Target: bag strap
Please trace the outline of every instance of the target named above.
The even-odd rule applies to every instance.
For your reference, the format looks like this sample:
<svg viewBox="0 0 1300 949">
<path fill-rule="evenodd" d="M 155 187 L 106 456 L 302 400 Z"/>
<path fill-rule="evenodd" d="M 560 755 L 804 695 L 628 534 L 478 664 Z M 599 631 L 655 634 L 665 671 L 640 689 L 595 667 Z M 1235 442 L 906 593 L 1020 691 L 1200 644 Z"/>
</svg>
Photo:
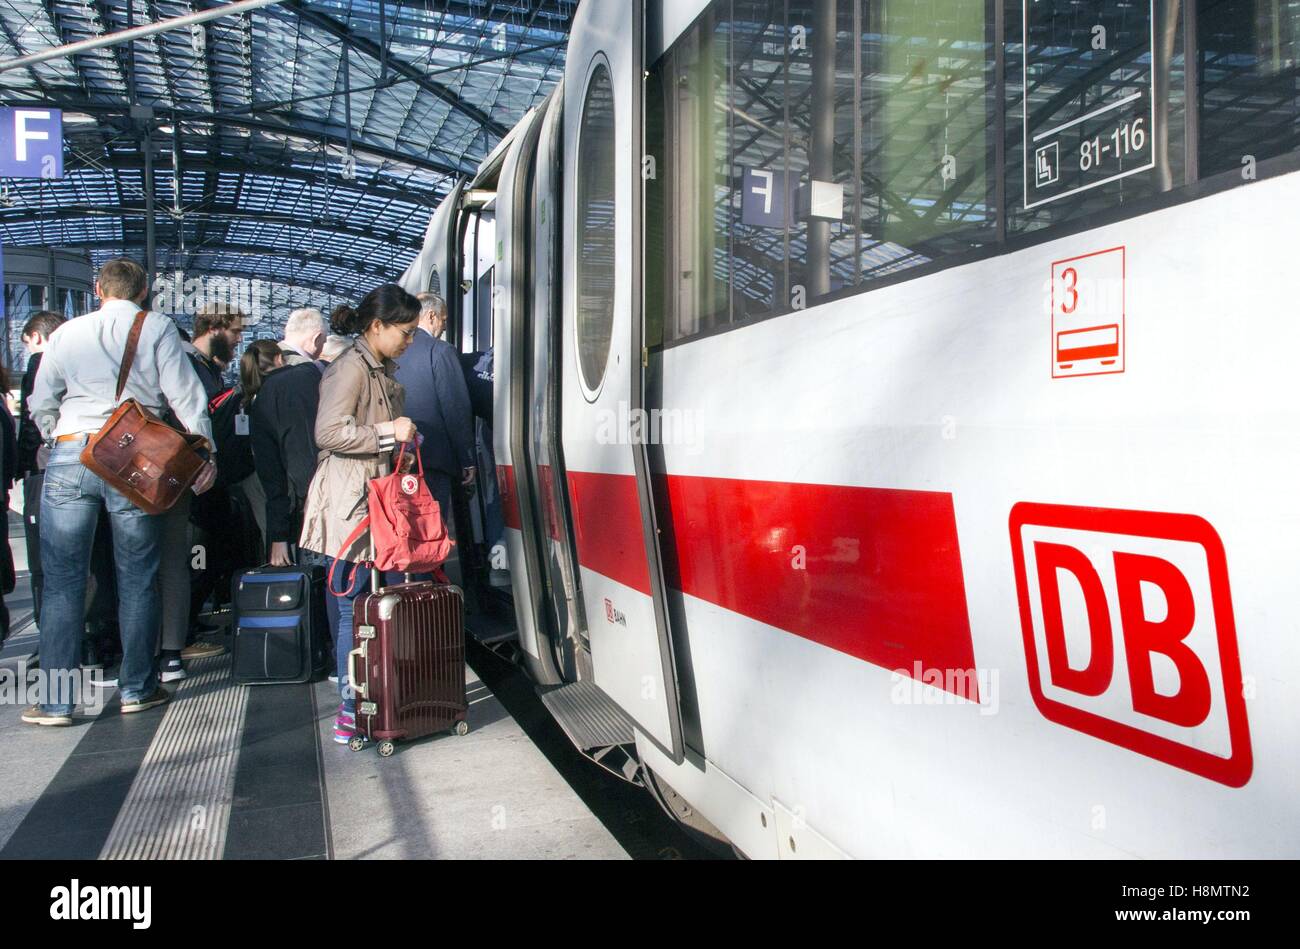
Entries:
<svg viewBox="0 0 1300 949">
<path fill-rule="evenodd" d="M 403 442 L 399 445 L 397 458 L 393 466 L 393 473 L 397 474 L 401 474 L 401 466 L 406 454 L 407 445 L 412 443 Z M 422 481 L 424 480 L 424 471 L 421 454 L 418 447 L 414 447 L 413 454 L 416 462 L 415 467 Z"/>
<path fill-rule="evenodd" d="M 358 525 L 344 542 L 331 564 L 328 576 L 328 585 L 330 593 L 338 598 L 350 597 L 356 588 L 356 574 L 359 563 L 353 565 L 348 581 L 348 590 L 341 592 L 336 592 L 334 582 L 334 572 L 342 557 L 369 527 L 370 518 L 368 514 Z"/>
<path fill-rule="evenodd" d="M 142 309 L 136 315 L 128 337 L 118 376 L 115 402 L 120 402 L 136 353 L 146 318 L 146 312 Z"/>
<path fill-rule="evenodd" d="M 343 598 L 351 595 L 356 587 L 356 573 L 360 562 L 354 564 L 348 579 L 348 590 L 341 592 L 336 592 L 333 580 L 335 568 L 345 554 L 351 547 L 366 531 L 369 527 L 371 519 L 368 513 L 344 542 L 331 564 L 328 576 L 328 584 L 331 594 L 337 597 Z M 402 459 L 405 453 L 406 443 L 402 442 L 400 447 L 398 459 L 393 471 L 399 472 Z M 423 467 L 417 450 L 416 455 L 421 477 L 423 477 Z"/>
</svg>

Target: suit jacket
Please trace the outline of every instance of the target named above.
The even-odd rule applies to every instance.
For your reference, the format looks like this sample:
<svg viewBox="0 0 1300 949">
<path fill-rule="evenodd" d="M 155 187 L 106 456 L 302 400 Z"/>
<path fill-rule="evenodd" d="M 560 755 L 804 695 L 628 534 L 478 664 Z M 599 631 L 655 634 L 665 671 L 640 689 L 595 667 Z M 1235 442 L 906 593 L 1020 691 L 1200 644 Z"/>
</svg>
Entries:
<svg viewBox="0 0 1300 949">
<path fill-rule="evenodd" d="M 474 465 L 474 433 L 469 396 L 460 362 L 452 346 L 420 329 L 398 362 L 396 377 L 406 391 L 405 413 L 415 423 L 422 438 L 421 454 L 425 468 L 455 476 L 457 481 L 462 470 Z"/>
</svg>

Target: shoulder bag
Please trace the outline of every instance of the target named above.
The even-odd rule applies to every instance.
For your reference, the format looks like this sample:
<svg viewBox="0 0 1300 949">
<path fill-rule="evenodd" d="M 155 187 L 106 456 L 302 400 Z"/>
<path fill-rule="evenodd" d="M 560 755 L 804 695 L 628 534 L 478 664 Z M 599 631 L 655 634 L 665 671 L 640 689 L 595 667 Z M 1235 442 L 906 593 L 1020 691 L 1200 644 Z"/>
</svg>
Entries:
<svg viewBox="0 0 1300 949">
<path fill-rule="evenodd" d="M 178 432 L 132 398 L 121 402 L 111 416 L 83 449 L 79 459 L 85 466 L 146 513 L 156 515 L 168 511 L 196 481 L 206 462 L 196 449 L 205 443 L 203 435 Z M 129 335 L 118 376 L 115 400 L 121 400 L 146 319 L 145 310 L 137 313 Z"/>
</svg>

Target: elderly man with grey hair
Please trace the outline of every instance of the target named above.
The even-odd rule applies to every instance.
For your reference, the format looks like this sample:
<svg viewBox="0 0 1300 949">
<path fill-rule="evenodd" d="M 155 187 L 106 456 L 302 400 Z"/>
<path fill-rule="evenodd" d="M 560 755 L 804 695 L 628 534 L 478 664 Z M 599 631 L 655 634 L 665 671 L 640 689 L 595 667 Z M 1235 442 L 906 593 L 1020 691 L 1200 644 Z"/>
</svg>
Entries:
<svg viewBox="0 0 1300 949">
<path fill-rule="evenodd" d="M 421 307 L 421 321 L 428 320 L 427 329 L 435 339 L 441 339 L 445 333 L 447 321 L 447 308 L 445 300 L 438 294 L 433 292 L 423 292 L 416 295 Z"/>
<path fill-rule="evenodd" d="M 323 314 L 318 308 L 299 308 L 290 313 L 284 328 L 284 337 L 279 346 L 284 354 L 285 365 L 290 366 L 318 360 L 326 341 L 327 330 Z"/>
<path fill-rule="evenodd" d="M 473 483 L 475 472 L 475 444 L 472 412 L 464 376 L 455 349 L 440 337 L 446 326 L 446 307 L 442 297 L 432 293 L 421 293 L 417 297 L 421 304 L 419 330 L 399 361 L 395 377 L 404 387 L 406 396 L 405 413 L 414 421 L 423 440 L 420 449 L 426 477 L 432 493 L 441 506 L 444 520 L 451 526 L 452 481 L 467 485 Z"/>
</svg>

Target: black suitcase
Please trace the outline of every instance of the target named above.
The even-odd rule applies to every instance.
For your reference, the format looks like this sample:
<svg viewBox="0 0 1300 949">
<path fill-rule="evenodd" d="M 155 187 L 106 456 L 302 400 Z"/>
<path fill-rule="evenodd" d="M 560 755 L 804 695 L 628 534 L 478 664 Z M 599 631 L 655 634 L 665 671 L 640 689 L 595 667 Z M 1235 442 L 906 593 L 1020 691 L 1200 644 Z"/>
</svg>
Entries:
<svg viewBox="0 0 1300 949">
<path fill-rule="evenodd" d="M 233 676 L 236 683 L 245 685 L 303 683 L 318 677 L 324 672 L 327 658 L 326 641 L 328 626 L 325 610 L 325 574 L 323 568 L 279 567 L 268 566 L 236 574 L 232 584 L 233 626 Z"/>
</svg>

